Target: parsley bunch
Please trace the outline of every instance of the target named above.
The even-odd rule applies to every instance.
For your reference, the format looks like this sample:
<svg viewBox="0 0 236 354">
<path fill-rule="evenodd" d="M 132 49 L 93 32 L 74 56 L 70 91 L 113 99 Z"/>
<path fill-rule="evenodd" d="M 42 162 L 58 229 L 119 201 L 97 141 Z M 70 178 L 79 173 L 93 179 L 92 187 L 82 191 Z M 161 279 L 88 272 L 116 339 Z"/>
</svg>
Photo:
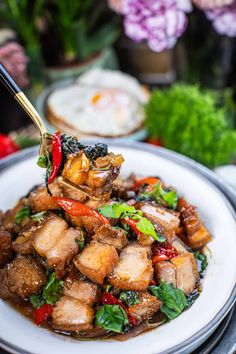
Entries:
<svg viewBox="0 0 236 354">
<path fill-rule="evenodd" d="M 152 93 L 150 100 L 146 107 L 146 114 L 147 118 L 146 125 L 151 137 L 163 141 L 164 146 L 175 151 L 179 152 L 196 160 L 212 168 L 216 166 L 230 162 L 236 155 L 236 131 L 232 130 L 229 125 L 226 112 L 223 108 L 219 108 L 216 95 L 209 91 L 201 91 L 197 86 L 193 86 L 181 84 L 177 84 L 166 90 L 157 90 Z"/>
</svg>

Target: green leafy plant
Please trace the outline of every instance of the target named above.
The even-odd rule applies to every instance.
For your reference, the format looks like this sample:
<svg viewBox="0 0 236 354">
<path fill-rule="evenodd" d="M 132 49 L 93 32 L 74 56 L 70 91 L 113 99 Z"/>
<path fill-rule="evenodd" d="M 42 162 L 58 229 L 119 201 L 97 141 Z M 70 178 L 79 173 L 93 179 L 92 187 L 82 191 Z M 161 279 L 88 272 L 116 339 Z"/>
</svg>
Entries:
<svg viewBox="0 0 236 354">
<path fill-rule="evenodd" d="M 132 290 L 128 291 L 124 291 L 120 293 L 119 298 L 122 302 L 124 302 L 127 306 L 131 306 L 137 304 L 141 303 L 140 302 L 138 294 L 136 291 L 131 291 Z"/>
<path fill-rule="evenodd" d="M 169 284 L 164 282 L 159 286 L 149 286 L 149 291 L 160 300 L 162 301 L 161 312 L 165 313 L 169 320 L 171 320 L 175 318 L 181 314 L 188 305 L 187 299 L 184 293 L 181 289 L 176 288 L 171 284 Z"/>
<path fill-rule="evenodd" d="M 232 158 L 236 156 L 236 132 L 230 128 L 223 108 L 219 108 L 214 94 L 209 91 L 202 91 L 199 87 L 181 84 L 177 84 L 166 90 L 157 90 L 152 93 L 150 100 L 146 107 L 146 112 L 147 118 L 146 125 L 151 137 L 162 141 L 165 147 L 174 150 L 190 157 L 210 167 L 213 167 L 230 162 Z"/>
<path fill-rule="evenodd" d="M 64 60 L 69 61 L 77 59 L 85 60 L 101 50 L 113 44 L 119 34 L 117 23 L 114 16 L 110 12 L 109 20 L 104 21 L 104 15 L 107 10 L 107 6 L 106 1 L 103 0 L 98 2 L 95 0 L 66 0 L 50 0 L 49 3 L 50 7 L 48 13 L 52 26 L 55 30 L 56 34 L 64 49 Z"/>
<path fill-rule="evenodd" d="M 47 283 L 39 294 L 35 294 L 31 295 L 30 300 L 32 304 L 35 308 L 38 308 L 44 304 L 48 304 L 52 305 L 56 303 L 61 297 L 62 293 L 62 289 L 64 285 L 64 283 L 62 280 L 58 280 L 55 273 L 52 273 L 49 278 L 48 282 Z"/>
<path fill-rule="evenodd" d="M 121 333 L 124 330 L 125 326 L 129 324 L 129 321 L 126 313 L 123 308 L 119 305 L 105 305 L 100 307 L 100 308 L 96 313 L 95 317 L 95 321 L 96 325 L 105 329 L 106 330 L 112 331 L 117 333 Z"/>
<path fill-rule="evenodd" d="M 32 212 L 31 207 L 28 205 L 27 205 L 24 207 L 16 213 L 15 218 L 16 225 L 17 224 L 21 224 L 21 223 L 25 218 L 30 216 Z"/>
<path fill-rule="evenodd" d="M 205 255 L 199 251 L 198 251 L 194 253 L 195 258 L 197 262 L 198 269 L 200 276 L 200 277 L 204 277 L 203 276 L 208 264 L 206 255 Z"/>
</svg>

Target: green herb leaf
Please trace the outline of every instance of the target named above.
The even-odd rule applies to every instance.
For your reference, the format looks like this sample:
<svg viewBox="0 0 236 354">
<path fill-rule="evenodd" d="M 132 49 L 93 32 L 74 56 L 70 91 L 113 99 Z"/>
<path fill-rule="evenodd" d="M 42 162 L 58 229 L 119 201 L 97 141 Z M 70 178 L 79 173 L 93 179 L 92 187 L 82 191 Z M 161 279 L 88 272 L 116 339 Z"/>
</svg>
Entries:
<svg viewBox="0 0 236 354">
<path fill-rule="evenodd" d="M 154 198 L 156 201 L 156 202 L 165 206 L 171 208 L 175 210 L 178 202 L 178 199 L 177 192 L 173 190 L 163 189 L 160 181 L 157 184 L 153 186 L 153 189 L 149 192 L 145 192 L 141 194 L 141 196 L 150 198 Z"/>
<path fill-rule="evenodd" d="M 28 205 L 27 205 L 24 207 L 19 211 L 17 213 L 15 217 L 15 222 L 18 224 L 20 224 L 23 220 L 25 217 L 29 217 L 31 215 L 32 211 L 30 206 Z"/>
<path fill-rule="evenodd" d="M 48 164 L 48 160 L 46 156 L 42 155 L 40 156 L 39 157 L 37 163 L 39 167 L 43 168 L 47 168 Z"/>
<path fill-rule="evenodd" d="M 164 240 L 166 239 L 162 237 L 164 236 L 159 237 L 155 230 L 155 228 L 153 224 L 146 218 L 142 216 L 142 211 L 134 209 L 136 208 L 132 206 L 130 206 L 124 203 L 118 204 L 119 203 L 115 203 L 111 205 L 106 205 L 98 209 L 99 213 L 106 217 L 115 218 L 117 219 L 122 218 L 129 218 L 134 219 L 139 221 L 136 226 L 139 231 L 147 235 L 152 237 L 156 240 L 160 242 L 166 241 Z"/>
<path fill-rule="evenodd" d="M 62 280 L 58 280 L 56 277 L 55 271 L 54 273 L 52 273 L 47 284 L 44 286 L 42 294 L 45 303 L 50 304 L 54 304 L 60 299 L 62 291 L 63 285 L 64 287 L 64 283 Z"/>
<path fill-rule="evenodd" d="M 124 302 L 127 306 L 136 305 L 134 304 L 139 304 L 140 302 L 138 294 L 136 291 L 124 291 L 120 293 L 119 298 L 122 302 Z"/>
<path fill-rule="evenodd" d="M 202 276 L 203 278 L 204 272 L 208 264 L 206 255 L 205 255 L 202 253 L 198 251 L 194 253 L 194 256 L 197 262 L 198 270 L 201 278 Z"/>
<path fill-rule="evenodd" d="M 169 284 L 164 282 L 159 286 L 149 286 L 149 291 L 164 303 L 161 307 L 161 312 L 165 313 L 167 317 L 171 320 L 175 318 L 181 314 L 188 305 L 188 303 L 186 297 L 184 293 L 181 289 L 176 288 L 171 284 Z"/>
<path fill-rule="evenodd" d="M 30 296 L 30 301 L 34 308 L 38 308 L 42 306 L 45 302 L 42 296 L 42 293 L 38 294 L 34 294 Z"/>
<path fill-rule="evenodd" d="M 31 215 L 31 218 L 33 221 L 42 222 L 47 212 L 46 211 L 42 211 L 42 212 L 37 213 L 33 215 Z"/>
<path fill-rule="evenodd" d="M 108 284 L 104 286 L 105 291 L 109 293 L 111 291 L 112 287 L 112 285 L 110 284 Z"/>
<path fill-rule="evenodd" d="M 112 331 L 117 333 L 121 333 L 124 329 L 125 326 L 129 324 L 129 321 L 126 313 L 123 308 L 119 305 L 105 305 L 101 307 L 100 307 L 95 316 L 95 321 L 96 325 L 105 329 L 106 330 Z"/>
</svg>

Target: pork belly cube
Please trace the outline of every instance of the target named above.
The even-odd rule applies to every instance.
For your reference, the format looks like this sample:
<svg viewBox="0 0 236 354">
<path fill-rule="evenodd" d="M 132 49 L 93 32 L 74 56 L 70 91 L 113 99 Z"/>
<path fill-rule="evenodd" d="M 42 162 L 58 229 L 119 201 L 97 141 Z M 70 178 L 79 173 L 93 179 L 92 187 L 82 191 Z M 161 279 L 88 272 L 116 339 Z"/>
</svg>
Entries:
<svg viewBox="0 0 236 354">
<path fill-rule="evenodd" d="M 32 294 L 38 292 L 46 282 L 47 280 L 44 270 L 41 265 L 39 265 L 33 257 L 29 256 L 17 256 L 7 267 L 1 270 L 0 278 L 1 282 L 0 291 L 0 297 L 4 299 L 14 299 L 17 297 L 24 299 L 28 297 Z"/>
<path fill-rule="evenodd" d="M 150 247 L 144 247 L 135 242 L 136 243 L 129 244 L 121 253 L 118 263 L 109 277 L 109 281 L 112 285 L 121 289 L 127 290 L 131 290 L 142 291 L 146 290 L 153 275 L 152 261 L 147 257 L 150 253 Z"/>
<path fill-rule="evenodd" d="M 154 296 L 147 292 L 142 292 L 139 297 L 140 303 L 133 305 L 128 307 L 129 314 L 130 314 L 135 317 L 138 321 L 142 321 L 154 315 L 160 308 L 162 304 L 162 302 Z"/>
<path fill-rule="evenodd" d="M 173 211 L 167 210 L 161 207 L 146 203 L 142 205 L 141 209 L 144 214 L 145 217 L 155 224 L 160 226 L 163 234 L 167 238 L 169 242 L 172 242 L 175 236 L 175 233 L 178 228 L 180 223 L 179 214 L 179 213 Z"/>
<path fill-rule="evenodd" d="M 53 210 L 58 209 L 58 207 L 57 203 L 54 199 L 48 192 L 46 187 L 45 186 L 41 186 L 31 192 L 29 198 L 29 203 L 31 207 L 35 212 L 39 212 L 47 210 Z M 58 184 L 59 183 L 54 182 L 49 186 L 51 193 L 55 196 L 62 196 L 61 190 Z"/>
<path fill-rule="evenodd" d="M 128 242 L 125 232 L 122 228 L 116 229 L 109 225 L 102 225 L 100 228 L 96 229 L 96 233 L 92 236 L 93 240 L 108 244 L 114 246 L 119 252 Z"/>
<path fill-rule="evenodd" d="M 13 253 L 12 247 L 11 234 L 8 232 L 1 229 L 0 230 L 0 267 L 5 265 L 7 262 L 11 260 Z"/>
<path fill-rule="evenodd" d="M 201 225 L 200 229 L 192 235 L 187 237 L 188 245 L 194 249 L 199 249 L 203 247 L 209 242 L 212 240 L 212 236 L 211 235 L 206 228 L 202 225 Z"/>
<path fill-rule="evenodd" d="M 35 222 L 31 220 L 29 223 L 22 228 L 17 237 L 12 243 L 12 247 L 13 249 L 16 253 L 27 254 L 31 254 L 34 252 L 33 241 L 36 230 L 41 226 L 36 222 Z"/>
<path fill-rule="evenodd" d="M 176 238 L 172 243 L 172 247 L 173 245 L 178 252 L 178 254 L 180 254 L 188 252 L 187 248 L 186 247 L 186 246 L 182 240 L 177 237 Z"/>
<path fill-rule="evenodd" d="M 35 249 L 40 256 L 45 257 L 46 257 L 47 253 L 48 250 L 53 247 L 56 243 L 61 237 L 68 227 L 67 223 L 61 218 L 53 214 L 46 218 L 43 224 L 36 232 L 34 238 L 33 244 Z"/>
<path fill-rule="evenodd" d="M 195 207 L 187 202 L 184 198 L 180 198 L 178 202 L 178 206 L 177 207 L 180 212 L 180 216 L 185 230 L 187 234 L 187 235 L 191 235 L 198 231 L 201 225 L 201 223 L 197 211 L 196 207 Z"/>
<path fill-rule="evenodd" d="M 189 253 L 185 253 L 183 254 L 178 256 L 171 259 L 171 263 L 176 267 L 176 287 L 179 288 L 184 291 L 185 294 L 191 293 L 194 290 L 199 279 L 198 269 L 197 268 L 197 264 L 193 254 Z"/>
<path fill-rule="evenodd" d="M 103 225 L 102 221 L 95 217 L 91 216 L 72 216 L 68 214 L 66 214 L 66 219 L 70 222 L 71 222 L 73 226 L 77 227 L 81 227 L 85 229 L 90 235 L 94 233 L 98 227 L 102 226 Z"/>
<path fill-rule="evenodd" d="M 99 284 L 103 284 L 104 278 L 109 275 L 118 261 L 118 254 L 114 246 L 110 246 L 110 245 L 94 241 L 93 241 L 75 258 L 74 262 L 75 266 L 79 269 L 79 271 L 91 280 Z"/>
<path fill-rule="evenodd" d="M 155 266 L 156 279 L 159 284 L 162 282 L 167 282 L 165 283 L 173 284 L 174 287 L 176 287 L 176 269 L 175 265 L 167 261 L 160 261 L 162 262 L 158 262 Z"/>
<path fill-rule="evenodd" d="M 84 303 L 76 299 L 66 295 L 62 297 L 56 305 L 53 310 L 52 317 L 52 324 L 53 328 L 64 331 L 84 331 L 91 330 L 93 326 L 92 326 L 94 311 L 91 307 Z"/>
<path fill-rule="evenodd" d="M 65 281 L 64 291 L 64 295 L 67 295 L 87 304 L 92 306 L 94 303 L 98 301 L 99 297 L 99 293 L 98 286 L 95 284 L 88 281 L 78 280 L 71 280 L 69 279 Z"/>
<path fill-rule="evenodd" d="M 46 255 L 48 266 L 56 269 L 59 271 L 64 269 L 78 252 L 79 251 L 79 247 L 76 242 L 76 239 L 80 237 L 80 235 L 81 231 L 73 228 L 69 228 L 62 234 L 59 240 L 57 240 L 53 247 L 51 247 L 47 252 L 46 250 Z"/>
</svg>

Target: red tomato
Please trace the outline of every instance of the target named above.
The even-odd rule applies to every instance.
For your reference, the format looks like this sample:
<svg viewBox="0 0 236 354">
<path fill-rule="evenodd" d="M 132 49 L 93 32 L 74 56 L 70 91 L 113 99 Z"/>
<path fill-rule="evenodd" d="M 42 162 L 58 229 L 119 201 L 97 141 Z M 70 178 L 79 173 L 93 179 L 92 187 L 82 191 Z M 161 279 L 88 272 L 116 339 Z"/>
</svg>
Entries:
<svg viewBox="0 0 236 354">
<path fill-rule="evenodd" d="M 35 310 L 33 313 L 35 323 L 38 325 L 39 325 L 43 322 L 47 320 L 47 319 L 51 317 L 53 309 L 53 306 L 48 304 L 45 304 Z"/>
<path fill-rule="evenodd" d="M 20 149 L 16 143 L 9 137 L 3 134 L 0 134 L 0 158 L 2 158 L 15 152 L 20 150 Z"/>
</svg>

